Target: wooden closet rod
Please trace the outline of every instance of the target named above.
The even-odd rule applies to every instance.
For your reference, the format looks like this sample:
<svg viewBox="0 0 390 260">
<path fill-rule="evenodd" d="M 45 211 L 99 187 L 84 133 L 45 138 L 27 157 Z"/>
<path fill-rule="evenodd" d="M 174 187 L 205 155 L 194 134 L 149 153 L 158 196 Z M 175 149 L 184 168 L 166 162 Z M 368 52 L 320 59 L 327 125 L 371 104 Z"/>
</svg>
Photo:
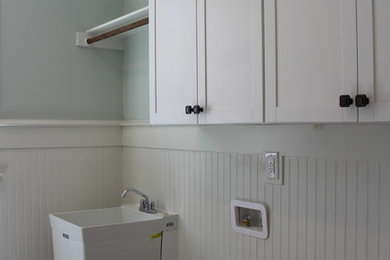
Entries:
<svg viewBox="0 0 390 260">
<path fill-rule="evenodd" d="M 90 44 L 109 38 L 113 37 L 114 36 L 131 30 L 136 28 L 140 27 L 149 23 L 149 18 L 145 18 L 143 19 L 142 19 L 133 23 L 129 24 L 105 33 L 98 35 L 94 37 L 90 38 L 87 39 L 87 43 Z"/>
</svg>

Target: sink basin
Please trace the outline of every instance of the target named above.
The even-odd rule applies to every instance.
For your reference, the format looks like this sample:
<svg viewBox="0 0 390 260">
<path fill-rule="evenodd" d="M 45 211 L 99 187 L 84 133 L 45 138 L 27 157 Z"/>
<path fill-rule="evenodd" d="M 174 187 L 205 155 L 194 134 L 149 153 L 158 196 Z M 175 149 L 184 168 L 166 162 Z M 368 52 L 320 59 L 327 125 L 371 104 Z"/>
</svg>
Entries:
<svg viewBox="0 0 390 260">
<path fill-rule="evenodd" d="M 53 220 L 60 219 L 73 224 L 77 226 L 86 228 L 91 227 L 120 224 L 131 223 L 146 221 L 152 220 L 161 219 L 161 215 L 155 215 L 144 213 L 132 208 L 126 207 L 118 207 L 116 208 L 95 209 L 79 211 L 59 213 L 50 214 Z"/>
<path fill-rule="evenodd" d="M 138 209 L 130 207 L 118 207 L 116 208 L 97 209 L 59 213 L 54 213 L 49 215 L 52 229 L 54 255 L 56 260 L 87 260 L 92 259 L 96 260 L 111 259 L 142 259 L 159 260 L 162 251 L 161 242 L 161 233 L 176 229 L 177 215 L 148 214 L 138 211 Z"/>
</svg>

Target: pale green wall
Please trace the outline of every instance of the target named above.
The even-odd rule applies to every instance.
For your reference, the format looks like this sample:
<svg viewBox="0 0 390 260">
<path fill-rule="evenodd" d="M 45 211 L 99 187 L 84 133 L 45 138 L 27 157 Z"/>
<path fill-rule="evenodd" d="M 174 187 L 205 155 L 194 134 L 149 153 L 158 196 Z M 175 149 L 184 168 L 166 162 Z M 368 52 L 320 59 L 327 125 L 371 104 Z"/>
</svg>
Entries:
<svg viewBox="0 0 390 260">
<path fill-rule="evenodd" d="M 124 95 L 124 120 L 148 120 L 149 116 L 149 65 L 148 26 L 145 26 L 132 32 L 126 41 L 126 47 L 123 58 L 124 66 L 123 97 Z M 148 1 L 142 0 L 124 0 L 124 9 L 127 13 L 133 11 L 148 5 Z"/>
<path fill-rule="evenodd" d="M 146 6 L 148 6 L 148 0 L 123 0 L 123 7 L 125 11 L 126 12 L 130 12 Z"/>
<path fill-rule="evenodd" d="M 149 93 L 148 88 L 149 78 L 148 39 L 148 28 L 146 25 L 145 27 L 138 29 L 127 38 L 126 43 L 126 47 L 123 58 L 124 58 L 124 100 L 124 118 L 127 120 L 148 120 L 149 116 Z"/>
<path fill-rule="evenodd" d="M 241 153 L 248 154 L 261 154 L 268 151 L 275 151 L 287 156 L 320 158 L 339 159 L 368 160 L 390 162 L 390 124 L 336 125 L 332 125 L 252 125 L 242 126 L 238 125 L 212 126 L 148 126 L 126 127 L 123 132 L 123 145 L 131 147 L 141 147 L 161 149 Z"/>
<path fill-rule="evenodd" d="M 75 47 L 75 33 L 89 28 L 118 16 L 123 12 L 123 0 L 0 0 L 0 118 L 31 119 L 121 119 L 123 114 L 122 95 L 122 52 Z"/>
</svg>

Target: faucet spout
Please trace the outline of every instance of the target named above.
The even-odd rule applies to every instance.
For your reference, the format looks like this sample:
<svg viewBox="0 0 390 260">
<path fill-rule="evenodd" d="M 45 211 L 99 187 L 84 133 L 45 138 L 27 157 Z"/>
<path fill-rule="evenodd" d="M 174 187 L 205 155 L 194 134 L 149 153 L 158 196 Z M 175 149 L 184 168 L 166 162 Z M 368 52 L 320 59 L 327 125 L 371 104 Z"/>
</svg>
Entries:
<svg viewBox="0 0 390 260">
<path fill-rule="evenodd" d="M 125 198 L 128 192 L 133 192 L 141 196 L 147 201 L 149 201 L 148 197 L 145 194 L 138 190 L 134 188 L 127 188 L 122 192 L 121 197 L 124 198 Z"/>
</svg>

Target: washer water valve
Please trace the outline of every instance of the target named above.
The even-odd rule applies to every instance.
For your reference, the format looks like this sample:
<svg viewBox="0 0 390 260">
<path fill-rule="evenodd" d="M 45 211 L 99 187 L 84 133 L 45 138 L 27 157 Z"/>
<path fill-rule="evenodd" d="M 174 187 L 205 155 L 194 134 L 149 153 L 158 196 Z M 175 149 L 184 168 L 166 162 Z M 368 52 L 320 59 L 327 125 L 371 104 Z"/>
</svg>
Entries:
<svg viewBox="0 0 390 260">
<path fill-rule="evenodd" d="M 246 217 L 245 215 L 242 221 L 242 225 L 246 227 L 250 227 L 251 221 L 251 217 L 250 215 L 246 215 Z"/>
<path fill-rule="evenodd" d="M 265 206 L 263 204 L 243 201 L 235 200 L 231 200 L 231 207 L 232 227 L 235 232 L 263 239 L 265 239 L 268 237 L 268 233 L 267 214 Z"/>
</svg>

